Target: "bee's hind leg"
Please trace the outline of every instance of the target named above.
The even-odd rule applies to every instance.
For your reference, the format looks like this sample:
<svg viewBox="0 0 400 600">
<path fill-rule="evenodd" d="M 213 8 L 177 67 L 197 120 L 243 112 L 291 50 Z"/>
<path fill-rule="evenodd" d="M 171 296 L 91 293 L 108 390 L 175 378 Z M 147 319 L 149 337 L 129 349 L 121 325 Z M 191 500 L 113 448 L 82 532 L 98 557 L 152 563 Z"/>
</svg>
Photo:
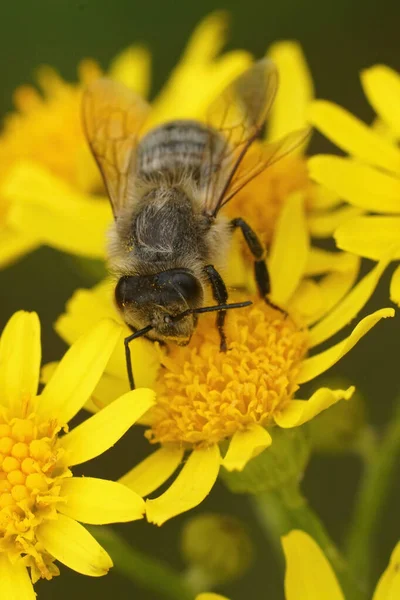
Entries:
<svg viewBox="0 0 400 600">
<path fill-rule="evenodd" d="M 266 250 L 260 241 L 257 235 L 249 225 L 242 218 L 235 218 L 230 223 L 232 230 L 239 228 L 243 235 L 245 241 L 254 258 L 254 274 L 259 294 L 265 301 L 268 305 L 286 315 L 286 311 L 269 300 L 269 295 L 271 290 L 269 274 L 265 259 L 266 257 Z"/>
<path fill-rule="evenodd" d="M 228 299 L 228 294 L 226 286 L 221 276 L 213 265 L 207 265 L 204 269 L 205 272 L 211 285 L 214 298 L 218 304 L 226 304 Z M 226 310 L 218 310 L 216 318 L 216 324 L 220 337 L 220 352 L 226 352 L 227 348 L 226 335 L 225 336 L 224 326 L 226 315 Z"/>
</svg>

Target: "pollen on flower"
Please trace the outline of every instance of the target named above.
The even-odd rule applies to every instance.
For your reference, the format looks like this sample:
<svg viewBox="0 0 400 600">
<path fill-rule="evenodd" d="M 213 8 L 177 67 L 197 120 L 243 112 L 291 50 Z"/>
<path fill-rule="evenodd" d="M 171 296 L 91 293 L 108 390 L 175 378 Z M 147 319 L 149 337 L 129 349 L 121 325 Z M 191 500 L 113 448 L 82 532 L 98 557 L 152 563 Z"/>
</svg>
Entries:
<svg viewBox="0 0 400 600">
<path fill-rule="evenodd" d="M 232 436 L 236 431 L 245 429 L 252 423 L 268 425 L 277 409 L 283 407 L 292 397 L 297 388 L 296 379 L 301 361 L 307 350 L 307 333 L 299 328 L 290 318 L 261 301 L 257 302 L 247 309 L 231 311 L 227 317 L 226 331 L 229 349 L 226 353 L 220 352 L 218 335 L 213 318 L 204 317 L 189 345 L 184 347 L 171 347 L 168 352 L 162 351 L 161 361 L 165 368 L 160 373 L 156 387 L 157 403 L 151 413 L 151 427 L 145 435 L 153 443 L 176 443 L 200 446 L 212 445 Z"/>
<path fill-rule="evenodd" d="M 54 420 L 41 421 L 33 414 L 25 419 L 17 418 L 8 419 L 3 416 L 0 421 L 0 552 L 6 552 L 11 556 L 24 556 L 26 565 L 31 568 L 32 581 L 36 581 L 39 577 L 49 579 L 58 574 L 58 569 L 53 563 L 54 559 L 48 555 L 36 538 L 36 529 L 45 519 L 54 519 L 56 515 L 56 503 L 65 501 L 60 494 L 62 478 L 72 475 L 63 462 L 63 451 L 57 444 L 58 434 L 61 428 Z"/>
</svg>

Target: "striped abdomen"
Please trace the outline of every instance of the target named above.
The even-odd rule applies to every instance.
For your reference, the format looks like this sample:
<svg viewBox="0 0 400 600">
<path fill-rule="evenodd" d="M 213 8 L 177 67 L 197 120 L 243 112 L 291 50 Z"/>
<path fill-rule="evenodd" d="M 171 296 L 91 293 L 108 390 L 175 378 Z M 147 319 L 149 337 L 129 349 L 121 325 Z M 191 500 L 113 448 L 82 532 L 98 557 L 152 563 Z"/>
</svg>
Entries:
<svg viewBox="0 0 400 600">
<path fill-rule="evenodd" d="M 171 182 L 177 181 L 184 176 L 189 178 L 201 185 L 205 185 L 207 178 L 210 174 L 210 166 L 224 142 L 219 134 L 196 121 L 188 120 L 176 120 L 160 126 L 152 130 L 142 139 L 137 150 L 136 165 L 136 174 L 138 178 L 145 180 L 154 180 L 160 178 L 166 178 Z"/>
</svg>

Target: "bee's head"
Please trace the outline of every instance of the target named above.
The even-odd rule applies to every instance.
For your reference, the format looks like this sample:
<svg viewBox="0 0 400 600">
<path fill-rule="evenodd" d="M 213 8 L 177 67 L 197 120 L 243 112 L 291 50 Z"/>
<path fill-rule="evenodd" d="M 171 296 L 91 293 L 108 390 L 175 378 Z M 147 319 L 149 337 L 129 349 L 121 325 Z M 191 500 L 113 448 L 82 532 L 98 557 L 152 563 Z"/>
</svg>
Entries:
<svg viewBox="0 0 400 600">
<path fill-rule="evenodd" d="M 117 305 L 126 323 L 136 329 L 141 329 L 149 325 L 153 327 L 148 336 L 159 340 L 174 341 L 180 344 L 188 343 L 196 326 L 197 316 L 193 313 L 179 319 L 175 318 L 189 309 L 195 309 L 201 306 L 203 301 L 203 289 L 200 281 L 188 269 L 172 269 L 155 275 L 143 276 L 122 276 L 118 282 L 115 291 L 115 297 Z"/>
</svg>

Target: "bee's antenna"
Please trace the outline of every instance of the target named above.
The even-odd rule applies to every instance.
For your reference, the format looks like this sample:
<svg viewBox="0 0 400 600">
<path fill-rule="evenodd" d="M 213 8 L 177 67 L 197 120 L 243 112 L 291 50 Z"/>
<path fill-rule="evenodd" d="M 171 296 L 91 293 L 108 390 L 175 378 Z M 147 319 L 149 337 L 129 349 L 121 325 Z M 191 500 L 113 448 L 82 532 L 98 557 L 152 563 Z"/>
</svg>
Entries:
<svg viewBox="0 0 400 600">
<path fill-rule="evenodd" d="M 125 351 L 126 364 L 129 383 L 131 391 L 135 389 L 135 385 L 134 380 L 132 365 L 130 348 L 129 347 L 130 342 L 134 340 L 147 334 L 153 327 L 149 325 L 139 330 L 134 332 L 128 336 L 124 339 Z"/>
<path fill-rule="evenodd" d="M 226 310 L 238 308 L 243 308 L 251 305 L 253 303 L 250 301 L 244 301 L 244 302 L 224 304 L 215 305 L 213 306 L 203 307 L 192 309 L 188 309 L 176 316 L 172 317 L 172 321 L 178 321 L 187 316 L 191 314 L 197 314 L 218 311 L 222 310 Z"/>
</svg>

